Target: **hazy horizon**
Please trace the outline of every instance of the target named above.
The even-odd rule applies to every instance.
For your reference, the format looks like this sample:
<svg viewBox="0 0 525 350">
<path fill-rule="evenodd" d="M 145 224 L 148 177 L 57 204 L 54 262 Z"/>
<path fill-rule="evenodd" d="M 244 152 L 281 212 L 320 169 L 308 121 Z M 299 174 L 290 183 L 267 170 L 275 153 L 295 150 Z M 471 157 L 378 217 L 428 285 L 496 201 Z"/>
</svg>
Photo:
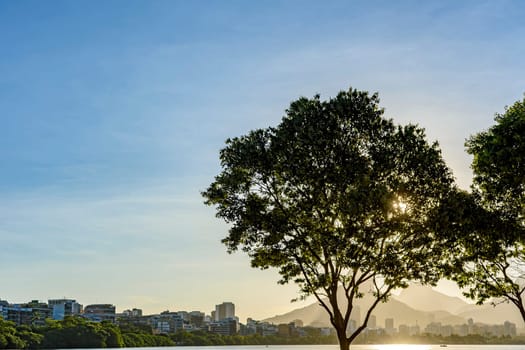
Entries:
<svg viewBox="0 0 525 350">
<path fill-rule="evenodd" d="M 86 304 L 113 303 L 118 311 L 138 307 L 148 314 L 166 310 L 199 310 L 209 313 L 219 302 L 232 301 L 241 320 L 267 318 L 310 303 L 289 304 L 298 295 L 295 285 L 279 286 L 277 272 L 253 270 L 245 254 L 228 255 L 220 240 L 226 235 L 227 225 L 214 217 L 214 210 L 205 206 L 200 194 L 220 171 L 218 155 L 227 138 L 242 135 L 253 129 L 277 125 L 292 100 L 320 93 L 323 100 L 349 87 L 378 93 L 386 116 L 398 123 L 417 123 L 426 129 L 428 140 L 438 141 L 460 187 L 467 189 L 471 182 L 470 157 L 464 152 L 464 139 L 492 125 L 494 115 L 524 96 L 525 88 L 524 2 L 518 1 L 353 2 L 277 1 L 252 2 L 232 1 L 28 1 L 0 1 L 0 108 L 1 112 L 0 145 L 0 238 L 3 248 L 0 259 L 1 284 L 0 298 L 13 302 L 68 297 Z M 437 290 L 452 295 L 459 295 L 453 283 L 442 282 Z"/>
</svg>

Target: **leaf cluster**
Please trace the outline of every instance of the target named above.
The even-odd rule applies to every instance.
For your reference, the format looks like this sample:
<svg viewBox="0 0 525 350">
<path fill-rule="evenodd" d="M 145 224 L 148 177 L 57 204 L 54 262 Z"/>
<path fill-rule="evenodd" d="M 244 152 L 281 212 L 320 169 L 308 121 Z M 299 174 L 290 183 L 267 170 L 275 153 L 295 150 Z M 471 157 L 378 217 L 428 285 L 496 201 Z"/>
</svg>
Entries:
<svg viewBox="0 0 525 350">
<path fill-rule="evenodd" d="M 506 215 L 513 215 L 523 221 L 525 206 L 525 100 L 515 102 L 512 106 L 506 108 L 505 113 L 496 115 L 495 124 L 487 130 L 473 135 L 466 143 L 467 152 L 473 156 L 472 168 L 474 172 L 474 188 L 481 197 L 485 206 L 494 209 L 504 211 Z"/>
</svg>

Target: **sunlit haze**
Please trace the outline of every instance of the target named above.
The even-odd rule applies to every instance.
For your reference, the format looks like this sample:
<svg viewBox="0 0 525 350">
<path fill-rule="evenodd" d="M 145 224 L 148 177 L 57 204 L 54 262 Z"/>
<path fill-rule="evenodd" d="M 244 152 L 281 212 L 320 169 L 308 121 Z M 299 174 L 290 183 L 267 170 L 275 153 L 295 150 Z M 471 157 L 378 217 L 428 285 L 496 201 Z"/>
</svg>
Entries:
<svg viewBox="0 0 525 350">
<path fill-rule="evenodd" d="M 391 345 L 377 345 L 377 350 L 427 350 L 431 349 L 431 346 L 427 345 L 423 345 L 403 344 L 399 344 L 395 345 L 389 344 Z"/>
<path fill-rule="evenodd" d="M 519 1 L 175 1 L 4 1 L 0 2 L 0 245 L 0 298 L 12 302 L 65 297 L 74 298 L 82 304 L 115 303 L 118 312 L 132 307 L 142 308 L 146 314 L 168 310 L 200 310 L 209 314 L 215 305 L 227 300 L 235 303 L 237 315 L 243 323 L 248 316 L 260 320 L 312 302 L 289 304 L 298 295 L 295 285 L 279 286 L 276 271 L 250 269 L 249 259 L 241 253 L 229 255 L 220 241 L 229 227 L 215 217 L 214 209 L 205 206 L 200 194 L 220 171 L 219 152 L 227 138 L 241 135 L 252 129 L 277 125 L 291 100 L 320 93 L 323 100 L 349 87 L 378 93 L 386 115 L 399 123 L 416 123 L 425 128 L 429 139 L 438 141 L 460 187 L 467 189 L 471 181 L 470 158 L 463 149 L 466 137 L 491 125 L 495 114 L 522 97 L 525 90 L 525 2 Z M 453 283 L 443 282 L 437 288 L 450 295 L 459 295 Z"/>
</svg>

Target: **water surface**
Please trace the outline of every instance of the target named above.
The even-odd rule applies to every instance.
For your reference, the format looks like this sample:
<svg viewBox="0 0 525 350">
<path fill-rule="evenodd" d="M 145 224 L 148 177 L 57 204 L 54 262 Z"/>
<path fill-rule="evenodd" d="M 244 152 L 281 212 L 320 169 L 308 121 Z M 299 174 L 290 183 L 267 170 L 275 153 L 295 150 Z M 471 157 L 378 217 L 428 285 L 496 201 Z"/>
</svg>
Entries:
<svg viewBox="0 0 525 350">
<path fill-rule="evenodd" d="M 449 345 L 446 347 L 442 347 L 439 345 L 417 345 L 397 344 L 381 345 L 352 345 L 349 350 L 525 350 L 525 345 Z M 163 349 L 168 350 L 267 350 L 339 350 L 339 345 L 271 345 L 267 346 L 261 345 L 240 345 L 238 346 L 188 346 L 153 348 L 137 348 L 137 350 L 159 350 Z"/>
</svg>

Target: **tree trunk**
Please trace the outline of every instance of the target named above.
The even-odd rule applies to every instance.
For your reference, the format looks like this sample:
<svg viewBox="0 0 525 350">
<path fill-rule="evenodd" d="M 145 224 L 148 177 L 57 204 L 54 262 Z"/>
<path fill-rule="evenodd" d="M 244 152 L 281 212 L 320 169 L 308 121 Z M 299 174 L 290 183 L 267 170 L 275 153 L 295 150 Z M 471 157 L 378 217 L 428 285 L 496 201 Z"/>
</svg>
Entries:
<svg viewBox="0 0 525 350">
<path fill-rule="evenodd" d="M 347 338 L 346 334 L 346 330 L 342 330 L 336 329 L 338 338 L 338 341 L 340 346 L 340 350 L 349 350 L 350 346 L 350 343 Z"/>
<path fill-rule="evenodd" d="M 347 325 L 346 325 L 344 321 L 341 316 L 336 314 L 336 315 L 332 321 L 332 323 L 335 329 L 337 334 L 338 340 L 340 346 L 340 350 L 349 350 L 350 344 L 350 342 L 347 337 L 346 330 Z"/>
<path fill-rule="evenodd" d="M 519 310 L 521 315 L 524 322 L 525 324 L 525 308 L 523 304 L 523 301 L 522 303 L 520 298 L 520 305 L 519 303 L 518 308 Z"/>
<path fill-rule="evenodd" d="M 524 322 L 525 324 L 525 306 L 524 301 L 521 294 L 524 292 L 517 291 L 516 293 L 512 294 L 507 294 L 505 299 L 509 300 L 517 307 Z"/>
</svg>

